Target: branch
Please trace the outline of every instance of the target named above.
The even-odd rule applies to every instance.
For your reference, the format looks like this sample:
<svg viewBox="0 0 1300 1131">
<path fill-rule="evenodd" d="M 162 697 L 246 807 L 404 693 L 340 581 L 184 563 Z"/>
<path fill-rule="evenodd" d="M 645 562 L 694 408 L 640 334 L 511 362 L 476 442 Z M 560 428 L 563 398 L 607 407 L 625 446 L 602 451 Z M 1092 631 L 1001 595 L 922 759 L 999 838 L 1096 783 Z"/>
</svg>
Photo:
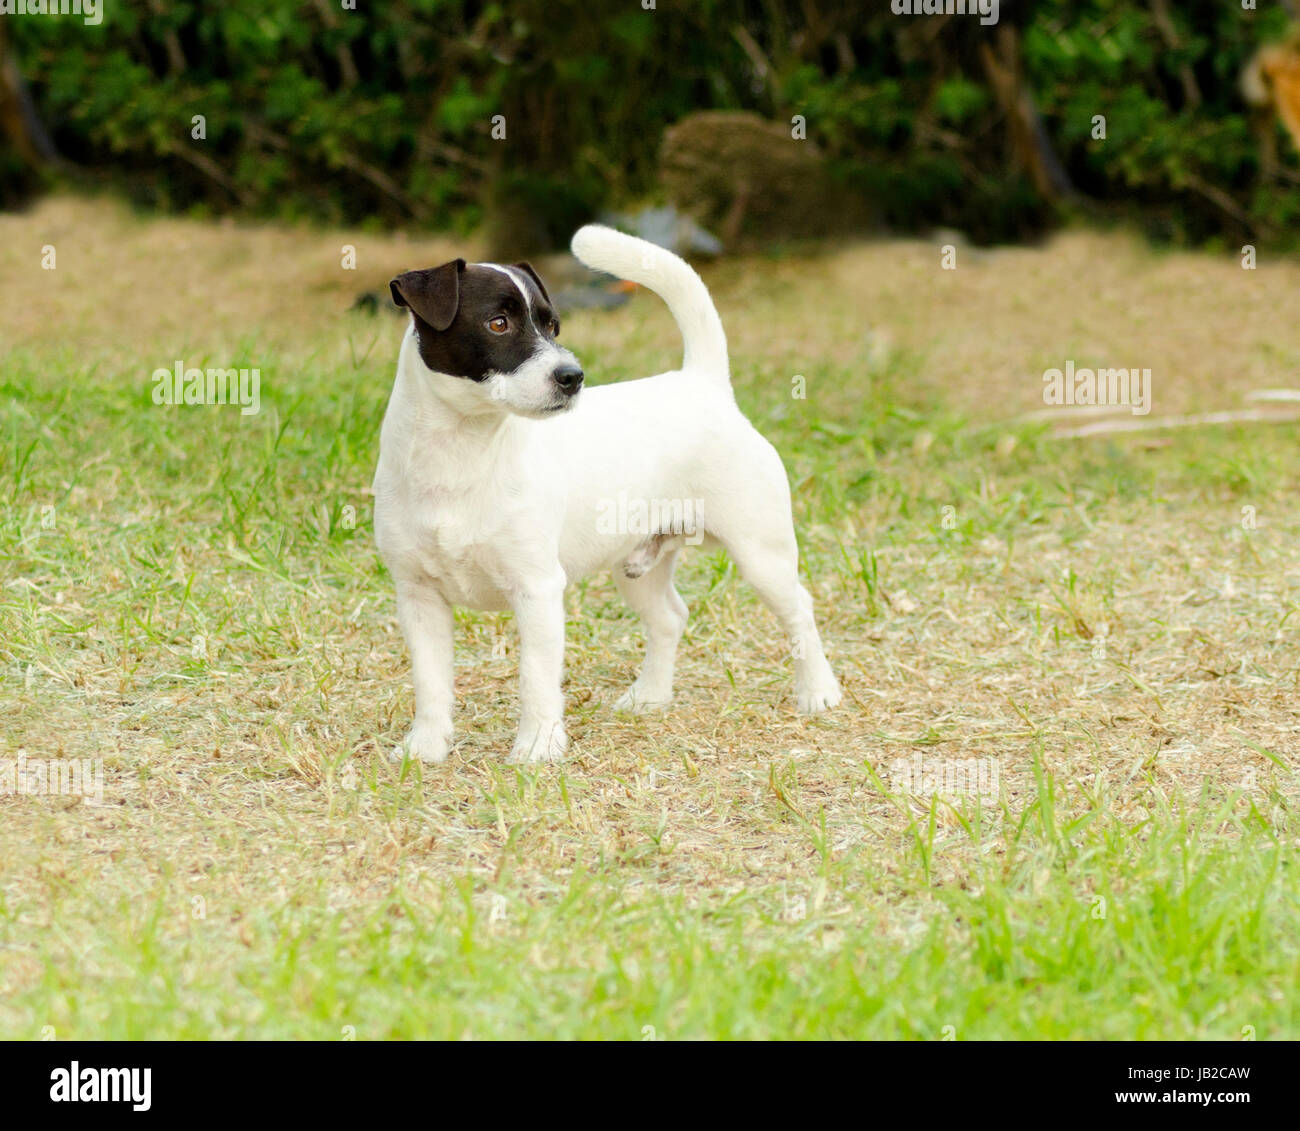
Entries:
<svg viewBox="0 0 1300 1131">
<path fill-rule="evenodd" d="M 247 207 L 253 203 L 253 198 L 234 181 L 216 161 L 190 146 L 169 144 L 165 151 L 186 161 L 228 192 L 241 206 Z"/>
<path fill-rule="evenodd" d="M 1172 415 L 1152 419 L 1144 418 L 1102 420 L 1075 428 L 1055 431 L 1053 437 L 1059 439 L 1072 439 L 1111 434 L 1141 432 L 1171 428 L 1181 428 L 1223 424 L 1260 422 L 1277 423 L 1300 420 L 1300 409 L 1285 411 L 1269 411 L 1257 409 L 1245 409 L 1186 415 Z"/>
<path fill-rule="evenodd" d="M 1182 44 L 1170 14 L 1166 0 L 1152 0 L 1154 22 L 1170 51 L 1181 50 Z M 1201 105 L 1202 97 L 1192 69 L 1185 61 L 1180 67 L 1179 71 L 1184 93 L 1185 103 L 1190 109 Z"/>
</svg>

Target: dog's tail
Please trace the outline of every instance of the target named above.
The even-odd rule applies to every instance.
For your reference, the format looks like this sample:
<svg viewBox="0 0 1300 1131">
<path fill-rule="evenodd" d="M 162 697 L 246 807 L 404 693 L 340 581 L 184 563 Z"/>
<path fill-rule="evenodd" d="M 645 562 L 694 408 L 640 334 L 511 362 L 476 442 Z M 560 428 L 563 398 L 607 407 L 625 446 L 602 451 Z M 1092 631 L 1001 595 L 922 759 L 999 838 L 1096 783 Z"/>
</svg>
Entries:
<svg viewBox="0 0 1300 1131">
<path fill-rule="evenodd" d="M 707 288 L 694 270 L 680 258 L 664 248 L 600 225 L 586 225 L 574 235 L 571 245 L 574 255 L 587 266 L 642 285 L 657 293 L 666 303 L 678 326 L 684 340 L 684 368 L 697 369 L 723 383 L 729 383 L 727 345 L 724 329 Z"/>
</svg>

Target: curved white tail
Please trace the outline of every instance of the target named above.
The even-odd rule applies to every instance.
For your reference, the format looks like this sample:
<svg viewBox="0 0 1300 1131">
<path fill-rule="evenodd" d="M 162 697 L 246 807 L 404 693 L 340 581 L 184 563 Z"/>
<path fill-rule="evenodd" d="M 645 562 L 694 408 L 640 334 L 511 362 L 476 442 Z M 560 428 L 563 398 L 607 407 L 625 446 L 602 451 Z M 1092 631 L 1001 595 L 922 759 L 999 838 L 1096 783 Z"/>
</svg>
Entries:
<svg viewBox="0 0 1300 1131">
<path fill-rule="evenodd" d="M 680 258 L 664 248 L 600 225 L 586 225 L 575 234 L 570 244 L 574 255 L 587 266 L 642 285 L 655 292 L 664 300 L 678 325 L 684 341 L 683 369 L 695 369 L 723 383 L 729 383 L 726 335 L 708 290 L 695 271 Z"/>
</svg>

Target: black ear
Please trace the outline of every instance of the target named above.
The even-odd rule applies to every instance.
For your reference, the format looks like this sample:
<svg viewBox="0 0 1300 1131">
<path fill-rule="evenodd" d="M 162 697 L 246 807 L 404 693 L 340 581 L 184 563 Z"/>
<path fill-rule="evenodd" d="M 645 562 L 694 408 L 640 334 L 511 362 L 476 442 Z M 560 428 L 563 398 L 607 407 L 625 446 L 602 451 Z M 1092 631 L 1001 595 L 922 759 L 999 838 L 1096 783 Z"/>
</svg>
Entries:
<svg viewBox="0 0 1300 1131">
<path fill-rule="evenodd" d="M 540 277 L 533 267 L 527 262 L 521 262 L 511 265 L 525 272 L 533 279 L 540 291 L 542 296 L 549 305 L 551 302 L 549 295 Z"/>
<path fill-rule="evenodd" d="M 391 281 L 390 290 L 395 304 L 409 309 L 438 331 L 445 331 L 455 319 L 459 305 L 459 282 L 466 265 L 464 259 L 457 259 L 436 268 L 406 272 Z"/>
</svg>

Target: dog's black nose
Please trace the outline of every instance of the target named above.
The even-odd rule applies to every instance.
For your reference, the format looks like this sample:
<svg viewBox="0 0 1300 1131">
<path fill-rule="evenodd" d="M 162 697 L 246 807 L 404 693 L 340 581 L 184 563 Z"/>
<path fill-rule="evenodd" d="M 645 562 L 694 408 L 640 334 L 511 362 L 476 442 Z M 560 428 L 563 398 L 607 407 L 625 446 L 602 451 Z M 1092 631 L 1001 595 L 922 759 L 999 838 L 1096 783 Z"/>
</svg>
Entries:
<svg viewBox="0 0 1300 1131">
<path fill-rule="evenodd" d="M 571 396 L 577 393 L 582 386 L 584 375 L 582 368 L 574 363 L 567 363 L 557 367 L 553 374 L 553 379 L 560 390 L 566 395 Z"/>
</svg>

